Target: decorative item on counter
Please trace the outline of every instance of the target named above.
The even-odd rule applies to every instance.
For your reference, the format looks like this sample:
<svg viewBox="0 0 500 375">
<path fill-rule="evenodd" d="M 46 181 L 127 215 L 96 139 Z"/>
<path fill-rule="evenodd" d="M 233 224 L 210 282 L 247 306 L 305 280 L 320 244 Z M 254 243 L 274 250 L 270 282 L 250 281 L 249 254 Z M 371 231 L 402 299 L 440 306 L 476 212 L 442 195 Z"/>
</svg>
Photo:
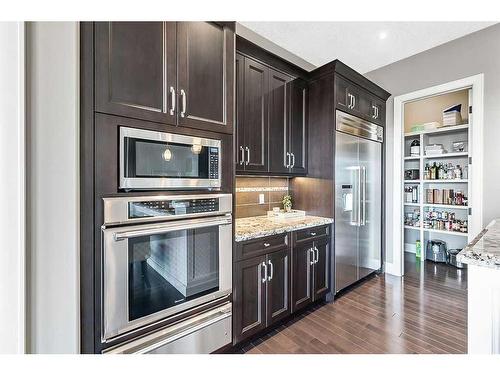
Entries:
<svg viewBox="0 0 500 375">
<path fill-rule="evenodd" d="M 292 208 L 292 199 L 291 195 L 284 195 L 282 199 L 283 209 L 284 207 L 285 212 L 290 212 Z"/>
<path fill-rule="evenodd" d="M 420 143 L 419 139 L 414 139 L 410 146 L 410 156 L 414 157 L 416 156 L 420 156 Z"/>
</svg>

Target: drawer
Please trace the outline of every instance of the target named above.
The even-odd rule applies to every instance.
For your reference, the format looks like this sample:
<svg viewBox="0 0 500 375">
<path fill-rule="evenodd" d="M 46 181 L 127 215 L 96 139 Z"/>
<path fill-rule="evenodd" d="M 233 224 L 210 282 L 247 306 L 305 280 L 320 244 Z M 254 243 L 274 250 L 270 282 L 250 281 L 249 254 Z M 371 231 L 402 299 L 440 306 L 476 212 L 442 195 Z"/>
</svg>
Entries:
<svg viewBox="0 0 500 375">
<path fill-rule="evenodd" d="M 235 260 L 237 261 L 252 258 L 256 256 L 262 255 L 288 247 L 288 236 L 287 232 L 282 234 L 254 239 L 242 242 L 236 242 L 236 249 Z"/>
<path fill-rule="evenodd" d="M 324 238 L 330 235 L 330 225 L 325 225 L 323 226 L 313 227 L 300 230 L 294 232 L 294 243 L 300 243 L 306 241 L 315 240 L 319 239 Z"/>
</svg>

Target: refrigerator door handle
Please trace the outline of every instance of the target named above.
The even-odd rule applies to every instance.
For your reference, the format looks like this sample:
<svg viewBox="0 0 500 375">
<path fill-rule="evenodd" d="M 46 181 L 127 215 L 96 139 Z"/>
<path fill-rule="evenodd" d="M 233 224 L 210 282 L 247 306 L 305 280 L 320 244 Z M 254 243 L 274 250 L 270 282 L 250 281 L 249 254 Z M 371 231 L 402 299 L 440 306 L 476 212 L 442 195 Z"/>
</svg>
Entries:
<svg viewBox="0 0 500 375">
<path fill-rule="evenodd" d="M 363 226 L 367 225 L 366 224 L 366 167 L 362 166 L 364 167 L 361 167 L 362 181 L 362 211 L 361 209 L 362 214 L 360 224 Z"/>
<path fill-rule="evenodd" d="M 358 165 L 357 170 L 358 174 L 357 189 L 357 226 L 361 226 L 362 224 L 362 212 L 361 208 L 362 202 L 361 195 L 362 189 L 361 184 L 362 186 L 362 169 Z"/>
</svg>

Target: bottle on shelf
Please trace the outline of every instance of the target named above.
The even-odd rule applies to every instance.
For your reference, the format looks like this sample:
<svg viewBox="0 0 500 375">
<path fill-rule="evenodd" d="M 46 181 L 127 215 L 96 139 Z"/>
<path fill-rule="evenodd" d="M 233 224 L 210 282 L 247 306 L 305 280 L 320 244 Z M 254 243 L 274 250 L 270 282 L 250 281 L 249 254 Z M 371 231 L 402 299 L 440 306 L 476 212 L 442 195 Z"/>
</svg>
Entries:
<svg viewBox="0 0 500 375">
<path fill-rule="evenodd" d="M 455 169 L 454 170 L 454 178 L 457 179 L 461 179 L 462 177 L 462 171 L 460 165 L 457 165 Z"/>
<path fill-rule="evenodd" d="M 424 171 L 424 178 L 425 180 L 429 180 L 430 178 L 430 169 L 428 164 L 426 164 Z"/>
</svg>

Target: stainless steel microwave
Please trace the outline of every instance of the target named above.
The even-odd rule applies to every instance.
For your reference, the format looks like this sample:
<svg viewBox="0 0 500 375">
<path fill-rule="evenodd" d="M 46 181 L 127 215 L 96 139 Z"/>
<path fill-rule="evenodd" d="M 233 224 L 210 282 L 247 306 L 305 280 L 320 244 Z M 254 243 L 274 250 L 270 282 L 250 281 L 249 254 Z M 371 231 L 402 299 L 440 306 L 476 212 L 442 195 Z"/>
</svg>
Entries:
<svg viewBox="0 0 500 375">
<path fill-rule="evenodd" d="M 119 172 L 120 178 L 119 185 L 120 189 L 131 190 L 180 189 L 217 189 L 221 187 L 221 140 L 212 139 L 126 127 L 120 127 L 119 148 Z"/>
</svg>

